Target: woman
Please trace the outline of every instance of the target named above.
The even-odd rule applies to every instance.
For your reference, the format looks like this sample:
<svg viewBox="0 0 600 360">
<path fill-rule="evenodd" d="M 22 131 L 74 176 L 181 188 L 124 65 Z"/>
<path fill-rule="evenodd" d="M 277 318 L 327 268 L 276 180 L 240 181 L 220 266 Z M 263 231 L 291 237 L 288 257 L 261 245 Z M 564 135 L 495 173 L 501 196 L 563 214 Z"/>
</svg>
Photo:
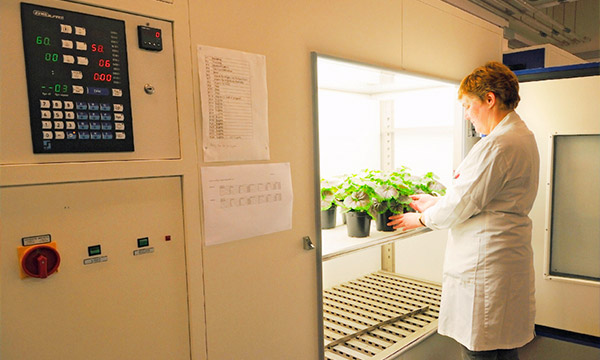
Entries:
<svg viewBox="0 0 600 360">
<path fill-rule="evenodd" d="M 414 195 L 411 206 L 420 213 L 409 213 L 392 216 L 389 224 L 397 228 L 410 229 L 426 226 L 434 230 L 450 229 L 444 263 L 442 296 L 438 332 L 453 338 L 463 345 L 463 359 L 518 359 L 517 349 L 533 339 L 535 310 L 533 257 L 531 244 L 532 224 L 528 216 L 537 193 L 539 168 L 539 156 L 534 136 L 514 110 L 520 101 L 518 79 L 506 66 L 496 62 L 490 62 L 476 69 L 461 82 L 458 97 L 465 110 L 465 115 L 479 133 L 486 135 L 472 149 L 455 172 L 455 180 L 444 197 L 437 198 L 429 195 Z"/>
</svg>

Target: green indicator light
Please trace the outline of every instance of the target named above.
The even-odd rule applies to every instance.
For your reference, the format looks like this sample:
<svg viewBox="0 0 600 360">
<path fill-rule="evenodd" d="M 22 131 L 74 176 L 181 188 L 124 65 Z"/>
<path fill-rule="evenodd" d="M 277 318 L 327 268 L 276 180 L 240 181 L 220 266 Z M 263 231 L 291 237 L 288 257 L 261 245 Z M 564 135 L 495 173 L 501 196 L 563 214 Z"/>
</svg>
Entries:
<svg viewBox="0 0 600 360">
<path fill-rule="evenodd" d="M 147 247 L 149 244 L 149 238 L 147 237 L 143 238 L 141 238 L 137 239 L 138 247 L 139 248 L 143 247 Z"/>
<path fill-rule="evenodd" d="M 88 255 L 91 256 L 96 256 L 101 254 L 101 246 L 99 245 L 95 245 L 93 246 L 89 246 L 88 249 Z"/>
</svg>

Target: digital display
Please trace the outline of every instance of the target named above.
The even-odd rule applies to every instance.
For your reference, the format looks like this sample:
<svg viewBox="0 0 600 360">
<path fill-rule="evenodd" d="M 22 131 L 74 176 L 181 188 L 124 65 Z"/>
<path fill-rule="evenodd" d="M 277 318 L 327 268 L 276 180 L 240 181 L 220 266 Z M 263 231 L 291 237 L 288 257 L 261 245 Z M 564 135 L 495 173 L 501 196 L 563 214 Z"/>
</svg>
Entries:
<svg viewBox="0 0 600 360">
<path fill-rule="evenodd" d="M 33 153 L 104 152 L 134 151 L 127 57 L 127 51 L 124 21 L 25 3 L 21 3 L 21 14 L 33 148 Z"/>
<path fill-rule="evenodd" d="M 94 245 L 88 247 L 88 255 L 91 256 L 96 256 L 101 254 L 101 245 Z"/>
<path fill-rule="evenodd" d="M 138 26 L 138 33 L 139 47 L 143 49 L 157 51 L 162 51 L 162 33 L 161 29 L 144 26 Z"/>
<path fill-rule="evenodd" d="M 149 240 L 146 236 L 145 238 L 137 238 L 138 248 L 143 247 L 147 247 L 149 244 Z"/>
</svg>

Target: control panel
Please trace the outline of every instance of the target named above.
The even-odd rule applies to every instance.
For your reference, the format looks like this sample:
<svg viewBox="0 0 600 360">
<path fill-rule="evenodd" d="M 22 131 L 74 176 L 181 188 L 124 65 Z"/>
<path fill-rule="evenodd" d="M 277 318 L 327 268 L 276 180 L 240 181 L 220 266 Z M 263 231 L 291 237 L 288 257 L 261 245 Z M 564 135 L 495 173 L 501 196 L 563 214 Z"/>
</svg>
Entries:
<svg viewBox="0 0 600 360">
<path fill-rule="evenodd" d="M 127 51 L 124 21 L 25 3 L 21 3 L 21 16 L 26 69 L 33 153 L 106 152 L 134 151 L 131 103 L 130 98 Z"/>
</svg>

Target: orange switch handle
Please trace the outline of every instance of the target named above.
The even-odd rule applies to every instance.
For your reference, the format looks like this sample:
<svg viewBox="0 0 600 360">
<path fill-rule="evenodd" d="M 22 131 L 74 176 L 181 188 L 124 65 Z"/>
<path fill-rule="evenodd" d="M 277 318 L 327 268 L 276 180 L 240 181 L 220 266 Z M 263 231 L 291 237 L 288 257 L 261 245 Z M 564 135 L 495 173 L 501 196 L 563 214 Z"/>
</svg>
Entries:
<svg viewBox="0 0 600 360">
<path fill-rule="evenodd" d="M 48 276 L 48 260 L 46 256 L 40 254 L 36 259 L 38 267 L 38 277 L 41 278 L 47 278 Z"/>
</svg>

